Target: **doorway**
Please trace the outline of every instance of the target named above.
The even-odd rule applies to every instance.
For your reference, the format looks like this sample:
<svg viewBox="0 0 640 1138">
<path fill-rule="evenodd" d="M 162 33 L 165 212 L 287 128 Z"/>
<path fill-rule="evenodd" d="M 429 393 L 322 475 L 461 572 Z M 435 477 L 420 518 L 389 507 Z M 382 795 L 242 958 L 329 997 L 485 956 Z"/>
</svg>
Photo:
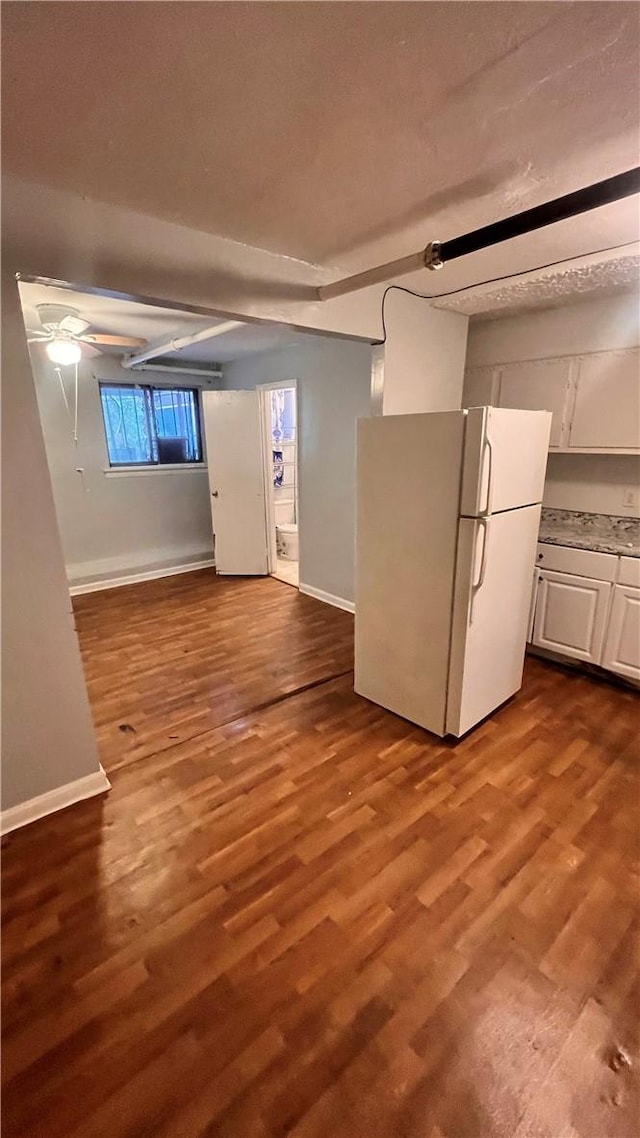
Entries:
<svg viewBox="0 0 640 1138">
<path fill-rule="evenodd" d="M 291 381 L 260 386 L 264 441 L 267 517 L 270 573 L 277 579 L 297 588 L 299 584 L 299 538 L 298 473 L 298 428 L 297 383 Z"/>
</svg>

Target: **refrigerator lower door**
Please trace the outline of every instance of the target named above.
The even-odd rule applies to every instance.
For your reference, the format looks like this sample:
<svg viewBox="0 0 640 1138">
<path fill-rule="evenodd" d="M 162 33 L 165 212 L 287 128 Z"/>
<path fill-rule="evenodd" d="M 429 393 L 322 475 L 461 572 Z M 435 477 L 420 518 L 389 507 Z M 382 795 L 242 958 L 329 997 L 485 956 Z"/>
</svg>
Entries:
<svg viewBox="0 0 640 1138">
<path fill-rule="evenodd" d="M 522 678 L 531 593 L 531 583 L 542 506 L 536 505 L 480 519 L 460 518 L 446 723 L 448 733 L 460 737 L 520 689 Z"/>
<path fill-rule="evenodd" d="M 466 415 L 465 441 L 460 514 L 469 517 L 483 516 L 532 504 L 542 502 L 552 415 L 545 411 L 515 410 L 491 407 L 471 408 Z"/>
</svg>

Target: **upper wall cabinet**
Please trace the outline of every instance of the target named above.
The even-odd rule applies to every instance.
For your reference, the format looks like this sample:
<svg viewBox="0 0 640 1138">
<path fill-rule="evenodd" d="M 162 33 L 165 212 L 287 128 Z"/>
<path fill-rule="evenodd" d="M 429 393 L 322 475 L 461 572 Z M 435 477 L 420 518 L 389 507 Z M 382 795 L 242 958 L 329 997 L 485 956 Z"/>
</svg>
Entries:
<svg viewBox="0 0 640 1138">
<path fill-rule="evenodd" d="M 493 367 L 475 367 L 466 370 L 464 377 L 462 406 L 465 408 L 481 406 L 495 406 L 499 405 L 500 370 Z"/>
<path fill-rule="evenodd" d="M 640 360 L 637 348 L 591 354 L 580 357 L 567 357 L 470 368 L 465 374 L 462 406 L 467 407 L 486 404 L 519 409 L 549 410 L 553 415 L 550 442 L 550 450 L 618 452 L 640 451 Z"/>
<path fill-rule="evenodd" d="M 550 448 L 556 448 L 565 445 L 566 428 L 565 413 L 569 395 L 571 361 L 566 359 L 534 362 L 504 366 L 501 370 L 499 405 L 506 408 L 533 410 L 545 409 L 552 412 L 552 422 L 550 438 Z"/>
<path fill-rule="evenodd" d="M 569 446 L 580 448 L 640 448 L 640 361 L 638 349 L 594 354 L 580 359 L 570 433 Z"/>
</svg>

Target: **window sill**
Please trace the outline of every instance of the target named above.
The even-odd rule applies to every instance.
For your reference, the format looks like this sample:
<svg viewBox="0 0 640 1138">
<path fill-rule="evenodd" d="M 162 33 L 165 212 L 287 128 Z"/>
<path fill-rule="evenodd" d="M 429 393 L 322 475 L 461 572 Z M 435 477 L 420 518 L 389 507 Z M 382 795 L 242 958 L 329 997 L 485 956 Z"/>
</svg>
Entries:
<svg viewBox="0 0 640 1138">
<path fill-rule="evenodd" d="M 141 466 L 122 466 L 103 468 L 105 478 L 157 475 L 181 472 L 206 472 L 208 468 L 206 463 L 182 463 Z"/>
</svg>

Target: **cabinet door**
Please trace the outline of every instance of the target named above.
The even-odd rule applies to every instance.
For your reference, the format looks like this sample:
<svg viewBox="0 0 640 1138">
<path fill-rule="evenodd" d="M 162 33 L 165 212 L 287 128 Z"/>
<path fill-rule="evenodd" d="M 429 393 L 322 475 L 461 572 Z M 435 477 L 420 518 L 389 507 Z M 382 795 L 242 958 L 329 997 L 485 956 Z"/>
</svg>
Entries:
<svg viewBox="0 0 640 1138">
<path fill-rule="evenodd" d="M 558 572 L 544 570 L 539 572 L 538 590 L 534 621 L 533 644 L 562 654 L 593 663 L 599 663 L 601 659 L 610 583 Z"/>
<path fill-rule="evenodd" d="M 640 448 L 640 358 L 637 348 L 624 351 L 601 353 L 580 359 L 574 410 L 571 423 L 570 446 L 586 448 Z"/>
<path fill-rule="evenodd" d="M 552 412 L 552 422 L 550 440 L 550 447 L 559 447 L 565 445 L 564 428 L 569 390 L 571 361 L 563 359 L 509 365 L 502 367 L 499 403 L 500 407 L 528 410 L 547 410 Z"/>
<path fill-rule="evenodd" d="M 640 588 L 629 586 L 615 585 L 613 593 L 613 599 L 601 666 L 624 676 L 640 681 Z"/>
<path fill-rule="evenodd" d="M 500 377 L 500 371 L 492 367 L 474 367 L 466 370 L 464 377 L 462 404 L 463 408 L 498 405 Z"/>
</svg>

